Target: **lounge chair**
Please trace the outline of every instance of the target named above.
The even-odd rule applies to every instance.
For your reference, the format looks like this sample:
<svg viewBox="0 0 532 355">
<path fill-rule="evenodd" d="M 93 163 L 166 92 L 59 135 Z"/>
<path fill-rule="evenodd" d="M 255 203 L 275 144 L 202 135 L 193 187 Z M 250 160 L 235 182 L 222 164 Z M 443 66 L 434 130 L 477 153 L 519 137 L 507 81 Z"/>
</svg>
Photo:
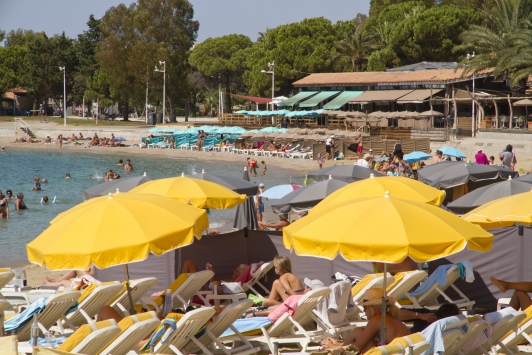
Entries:
<svg viewBox="0 0 532 355">
<path fill-rule="evenodd" d="M 260 281 L 260 279 L 264 278 L 273 267 L 273 262 L 266 262 L 260 266 L 260 270 L 256 272 L 252 279 L 246 283 L 242 284 L 242 287 L 245 292 L 251 291 L 257 296 L 261 297 L 265 297 L 255 287 L 258 286 L 264 291 L 264 295 L 270 295 L 270 290 L 263 285 Z"/>
<path fill-rule="evenodd" d="M 362 301 L 365 293 L 367 289 L 374 288 L 383 288 L 384 282 L 384 273 L 378 273 L 376 274 L 368 274 L 361 279 L 356 285 L 352 287 L 353 302 L 356 304 Z M 386 283 L 387 285 L 392 284 L 394 280 L 393 276 L 387 272 Z"/>
<path fill-rule="evenodd" d="M 105 349 L 100 352 L 99 355 L 117 355 L 126 354 L 131 351 L 138 352 L 136 345 L 154 331 L 159 325 L 161 323 L 154 311 L 125 317 L 118 324 L 122 332 L 106 346 Z"/>
<path fill-rule="evenodd" d="M 115 283 L 111 284 L 95 287 L 79 304 L 77 310 L 66 315 L 64 322 L 61 326 L 70 328 L 73 331 L 79 326 L 90 322 L 104 306 L 108 305 L 117 295 L 123 291 L 124 287 L 121 283 Z M 63 334 L 65 329 L 60 329 Z M 84 296 L 82 291 L 82 297 Z"/>
<path fill-rule="evenodd" d="M 328 287 L 313 290 L 307 293 L 298 301 L 298 305 L 292 317 L 287 313 L 283 314 L 270 328 L 261 328 L 263 335 L 255 336 L 248 336 L 249 342 L 258 342 L 266 344 L 273 355 L 278 355 L 278 348 L 277 344 L 294 343 L 301 347 L 303 352 L 307 351 L 309 343 L 314 342 L 318 342 L 326 338 L 329 334 L 327 330 L 327 326 L 319 319 L 313 311 L 322 300 L 329 295 L 331 291 Z M 320 326 L 321 330 L 309 331 L 304 328 L 314 321 Z M 238 340 L 238 337 L 227 337 L 220 340 Z"/>
<path fill-rule="evenodd" d="M 414 355 L 420 355 L 424 353 L 428 349 L 430 345 L 426 340 L 421 333 L 414 333 L 407 336 L 397 338 L 392 341 L 390 345 L 396 344 L 400 344 L 405 350 L 405 354 Z"/>
<path fill-rule="evenodd" d="M 405 350 L 404 346 L 400 343 L 396 343 L 394 344 L 390 344 L 388 345 L 375 347 L 368 350 L 365 354 L 368 355 L 388 355 L 405 354 Z"/>
<path fill-rule="evenodd" d="M 448 349 L 461 337 L 467 332 L 467 327 L 468 321 L 466 317 L 462 315 L 447 317 L 434 322 L 421 332 L 421 333 L 431 346 L 427 353 L 443 352 Z"/>
<path fill-rule="evenodd" d="M 530 352 L 530 346 L 523 346 L 522 344 L 527 342 L 532 345 L 532 307 L 529 307 L 523 311 L 526 313 L 526 318 L 521 321 L 516 329 L 514 329 L 502 339 L 502 344 L 504 344 L 507 348 L 512 350 L 516 349 L 520 351 Z M 499 346 L 495 348 L 498 350 Z"/>
<path fill-rule="evenodd" d="M 444 355 L 450 355 L 455 354 L 466 355 L 461 351 L 465 346 L 471 342 L 481 333 L 485 331 L 488 326 L 487 322 L 483 320 L 478 320 L 469 324 L 467 333 L 457 339 L 457 341 L 453 343 L 450 347 L 445 349 Z"/>
<path fill-rule="evenodd" d="M 168 354 L 172 352 L 179 355 L 182 355 L 181 349 L 190 341 L 215 313 L 214 309 L 210 307 L 204 307 L 187 313 L 177 322 L 175 330 L 169 329 L 167 331 L 163 336 L 161 341 L 155 346 L 155 353 Z"/>
<path fill-rule="evenodd" d="M 422 270 L 414 270 L 416 271 L 401 272 L 397 273 L 394 277 L 395 281 L 399 281 L 387 287 L 387 292 L 389 296 L 397 300 L 404 296 L 408 292 L 415 287 L 424 279 L 427 277 L 427 273 Z"/>
<path fill-rule="evenodd" d="M 68 337 L 66 341 L 57 348 L 57 350 L 80 354 L 97 354 L 110 342 L 120 334 L 121 330 L 117 325 L 115 320 L 106 320 L 90 324 L 86 324 L 81 327 L 69 337 Z"/>
<path fill-rule="evenodd" d="M 199 292 L 205 284 L 209 282 L 214 275 L 212 271 L 208 270 L 204 270 L 196 273 L 188 274 L 182 274 L 168 287 L 172 290 L 173 308 L 187 308 L 191 303 L 193 297 L 197 295 L 205 304 L 209 304 L 208 302 Z M 151 306 L 155 309 L 158 314 L 163 303 L 163 297 L 150 297 L 148 298 L 142 298 L 141 303 L 147 308 Z"/>
<path fill-rule="evenodd" d="M 4 299 L 0 299 L 0 334 L 4 335 L 4 329 L 3 322 L 4 324 L 5 315 L 4 315 L 6 310 L 11 307 L 11 305 L 8 301 Z"/>
<path fill-rule="evenodd" d="M 414 296 L 407 292 L 406 296 L 411 301 L 407 303 L 399 301 L 399 302 L 403 308 L 420 308 L 424 307 L 433 310 L 438 309 L 441 305 L 438 301 L 438 296 L 443 296 L 447 302 L 455 304 L 460 308 L 464 308 L 471 310 L 475 303 L 475 301 L 470 300 L 465 294 L 454 285 L 454 282 L 460 277 L 458 267 L 457 265 L 454 265 L 447 270 L 445 285 L 441 285 L 434 281 L 421 295 Z M 455 301 L 444 292 L 450 287 L 457 292 L 460 298 Z"/>
<path fill-rule="evenodd" d="M 15 336 L 1 336 L 0 339 L 0 354 L 5 355 L 19 355 L 17 341 L 17 337 Z"/>
<path fill-rule="evenodd" d="M 259 352 L 261 347 L 254 347 L 232 324 L 254 303 L 250 300 L 242 300 L 228 306 L 216 317 L 214 321 L 207 326 L 205 334 L 198 339 L 193 336 L 185 348 L 187 353 L 196 353 L 200 350 L 205 354 L 210 355 L 214 355 L 215 350 L 219 350 L 226 355 L 247 355 Z M 243 344 L 243 345 L 236 348 L 228 348 L 218 339 L 229 327 L 231 329 Z"/>
<path fill-rule="evenodd" d="M 78 291 L 69 291 L 57 294 L 51 296 L 44 301 L 44 308 L 38 315 L 38 319 L 40 331 L 44 334 L 51 327 L 58 322 L 80 297 L 81 293 Z M 30 339 L 31 333 L 31 328 L 33 315 L 28 313 L 28 319 L 23 319 L 20 315 L 12 318 L 4 323 L 5 326 L 7 322 L 13 322 L 17 323 L 20 322 L 20 326 L 16 327 L 15 330 L 11 332 L 17 335 L 19 340 L 24 341 Z"/>
<path fill-rule="evenodd" d="M 6 285 L 15 277 L 15 273 L 14 272 L 7 269 L 2 268 L 1 270 L 0 268 L 0 289 L 1 289 Z"/>
<path fill-rule="evenodd" d="M 351 300 L 351 281 L 342 281 L 329 286 L 331 292 L 330 296 L 326 297 L 319 303 L 314 312 L 327 326 L 329 333 L 333 336 L 340 336 L 344 339 L 354 327 L 346 318 L 348 306 Z M 332 304 L 330 298 L 334 300 Z"/>
<path fill-rule="evenodd" d="M 503 317 L 498 321 L 495 324 L 491 325 L 491 332 L 489 332 L 489 339 L 484 343 L 480 345 L 473 350 L 468 353 L 471 355 L 478 355 L 487 354 L 492 346 L 498 345 L 499 352 L 502 352 L 508 355 L 512 355 L 513 353 L 502 341 L 510 331 L 517 328 L 518 324 L 526 318 L 525 312 L 515 312 L 517 313 L 510 314 Z"/>
<path fill-rule="evenodd" d="M 147 278 L 138 279 L 130 281 L 130 288 L 131 298 L 134 305 L 141 300 L 143 296 L 145 296 L 147 292 L 157 285 L 158 281 L 155 277 L 149 277 Z M 128 316 L 131 306 L 129 300 L 129 296 L 127 291 L 124 287 L 124 289 L 109 305 L 113 308 L 120 314 L 124 316 Z"/>
</svg>

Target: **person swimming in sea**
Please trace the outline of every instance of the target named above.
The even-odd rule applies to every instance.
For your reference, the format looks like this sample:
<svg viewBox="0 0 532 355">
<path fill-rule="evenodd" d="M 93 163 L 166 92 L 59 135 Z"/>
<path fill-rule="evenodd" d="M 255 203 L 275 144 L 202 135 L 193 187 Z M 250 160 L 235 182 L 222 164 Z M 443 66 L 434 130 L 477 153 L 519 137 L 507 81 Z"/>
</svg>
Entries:
<svg viewBox="0 0 532 355">
<path fill-rule="evenodd" d="M 34 179 L 34 187 L 30 190 L 34 191 L 38 191 L 42 189 L 41 188 L 40 180 L 39 176 L 36 176 Z"/>
<path fill-rule="evenodd" d="M 43 204 L 47 204 L 49 200 L 48 196 L 43 196 L 42 201 Z"/>
<path fill-rule="evenodd" d="M 118 166 L 124 166 L 123 161 L 124 160 L 120 159 L 117 165 Z"/>
<path fill-rule="evenodd" d="M 66 177 L 64 178 L 69 179 L 71 178 L 71 177 L 70 173 L 66 173 Z"/>
</svg>

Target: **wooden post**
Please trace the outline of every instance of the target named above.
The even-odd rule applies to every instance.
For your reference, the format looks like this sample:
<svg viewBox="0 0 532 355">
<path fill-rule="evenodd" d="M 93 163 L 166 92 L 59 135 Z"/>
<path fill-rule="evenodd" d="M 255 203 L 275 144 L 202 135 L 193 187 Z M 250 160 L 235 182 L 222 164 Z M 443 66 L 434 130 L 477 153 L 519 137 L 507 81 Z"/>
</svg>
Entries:
<svg viewBox="0 0 532 355">
<path fill-rule="evenodd" d="M 510 111 L 509 128 L 513 127 L 512 126 L 513 110 L 513 107 L 510 99 L 510 95 L 507 95 L 507 98 L 510 110 Z"/>
<path fill-rule="evenodd" d="M 492 99 L 493 105 L 494 103 L 495 113 L 495 128 L 498 128 L 498 107 L 496 102 L 495 99 Z"/>
</svg>

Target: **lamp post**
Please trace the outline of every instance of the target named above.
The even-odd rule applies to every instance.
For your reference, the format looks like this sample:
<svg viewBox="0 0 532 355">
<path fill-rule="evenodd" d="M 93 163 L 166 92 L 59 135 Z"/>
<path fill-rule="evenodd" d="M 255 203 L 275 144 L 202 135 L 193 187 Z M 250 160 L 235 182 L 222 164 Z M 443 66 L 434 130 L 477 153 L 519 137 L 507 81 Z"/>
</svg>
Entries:
<svg viewBox="0 0 532 355">
<path fill-rule="evenodd" d="M 472 81 L 472 137 L 475 137 L 475 73 L 473 70 Z M 472 55 L 468 53 L 465 57 L 469 60 L 475 59 L 475 55 L 474 51 Z"/>
<path fill-rule="evenodd" d="M 273 112 L 274 88 L 275 67 L 274 62 L 268 62 L 269 71 L 263 70 L 261 70 L 261 73 L 271 74 L 272 76 L 272 100 L 271 104 L 272 106 L 272 110 Z"/>
<path fill-rule="evenodd" d="M 159 64 L 163 66 L 162 69 L 158 69 L 156 65 L 155 68 L 154 72 L 162 72 L 163 74 L 163 125 L 165 122 L 164 118 L 165 114 L 165 61 L 159 61 Z"/>
<path fill-rule="evenodd" d="M 60 69 L 58 70 L 63 71 L 64 86 L 63 101 L 63 106 L 64 124 L 65 128 L 66 126 L 66 73 L 65 66 L 61 67 L 58 68 Z"/>
</svg>

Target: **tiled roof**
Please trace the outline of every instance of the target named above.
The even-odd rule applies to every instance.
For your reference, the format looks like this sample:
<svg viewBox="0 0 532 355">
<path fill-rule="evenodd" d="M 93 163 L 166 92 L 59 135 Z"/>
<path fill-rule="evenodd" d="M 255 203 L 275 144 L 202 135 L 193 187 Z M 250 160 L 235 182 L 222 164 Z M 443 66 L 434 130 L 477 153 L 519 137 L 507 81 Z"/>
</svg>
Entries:
<svg viewBox="0 0 532 355">
<path fill-rule="evenodd" d="M 439 70 L 427 70 L 400 72 L 356 72 L 334 73 L 320 73 L 312 74 L 300 80 L 296 81 L 293 85 L 297 87 L 326 86 L 365 86 L 392 85 L 411 84 L 409 85 L 421 84 L 429 82 L 435 84 L 443 84 L 471 80 L 471 75 L 469 74 L 463 78 L 460 77 L 464 69 L 453 70 L 455 69 L 443 69 Z M 485 77 L 490 75 L 489 70 L 484 72 L 475 74 L 476 78 Z"/>
</svg>

